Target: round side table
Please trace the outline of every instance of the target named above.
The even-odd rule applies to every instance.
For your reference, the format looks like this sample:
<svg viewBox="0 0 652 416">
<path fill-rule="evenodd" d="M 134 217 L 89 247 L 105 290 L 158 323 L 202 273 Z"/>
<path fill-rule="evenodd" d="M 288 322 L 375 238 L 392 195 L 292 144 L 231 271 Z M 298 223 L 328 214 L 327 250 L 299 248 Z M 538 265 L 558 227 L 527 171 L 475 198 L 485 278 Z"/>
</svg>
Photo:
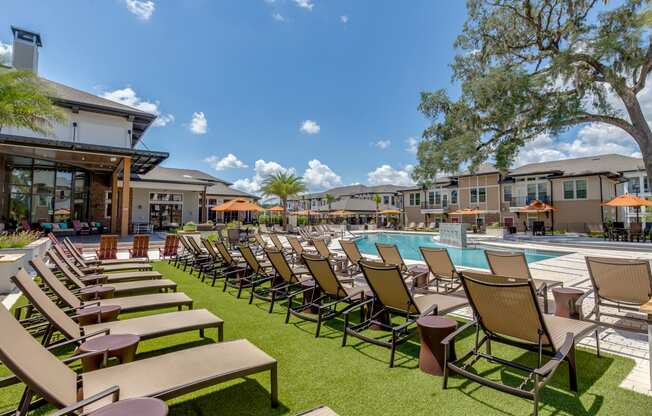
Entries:
<svg viewBox="0 0 652 416">
<path fill-rule="evenodd" d="M 457 329 L 457 322 L 450 319 L 438 316 L 426 316 L 417 319 L 417 325 L 421 343 L 419 358 L 419 367 L 422 371 L 432 375 L 439 376 L 443 375 L 445 356 L 445 349 L 441 342 L 446 337 Z M 451 359 L 455 360 L 455 350 L 453 344 L 450 351 Z"/>
<path fill-rule="evenodd" d="M 140 340 L 140 336 L 129 334 L 120 334 L 100 336 L 91 339 L 81 344 L 78 348 L 79 353 L 108 351 L 108 357 L 115 357 L 122 363 L 132 362 L 135 358 L 135 354 Z M 81 359 L 84 372 L 91 371 L 99 368 L 102 363 L 102 358 L 100 355 Z"/>
<path fill-rule="evenodd" d="M 580 319 L 580 314 L 575 305 L 576 301 L 585 293 L 580 289 L 564 287 L 556 287 L 552 289 L 552 291 L 555 302 L 555 316 L 564 317 L 574 319 Z"/>
<path fill-rule="evenodd" d="M 319 286 L 312 280 L 308 280 L 302 282 L 303 289 L 313 288 L 313 290 L 309 290 L 303 293 L 303 304 L 306 305 L 313 303 L 314 300 L 319 298 L 321 293 Z M 308 312 L 314 314 L 318 314 L 318 307 L 313 306 L 303 312 Z"/>
<path fill-rule="evenodd" d="M 81 300 L 88 301 L 100 299 L 109 299 L 114 297 L 115 288 L 111 286 L 92 286 L 90 287 L 82 288 L 79 292 Z"/>
<path fill-rule="evenodd" d="M 168 407 L 162 400 L 151 398 L 131 398 L 109 404 L 95 411 L 91 412 L 88 416 L 122 416 L 127 415 L 150 416 L 164 416 L 168 415 Z"/>
<path fill-rule="evenodd" d="M 95 324 L 103 322 L 109 322 L 115 320 L 121 312 L 121 307 L 118 305 L 105 305 L 103 306 L 94 306 L 81 309 L 78 312 L 77 321 L 82 326 Z"/>
<path fill-rule="evenodd" d="M 429 270 L 427 266 L 420 265 L 416 265 L 409 269 L 408 274 L 414 278 L 414 287 L 424 287 L 428 285 Z"/>
</svg>

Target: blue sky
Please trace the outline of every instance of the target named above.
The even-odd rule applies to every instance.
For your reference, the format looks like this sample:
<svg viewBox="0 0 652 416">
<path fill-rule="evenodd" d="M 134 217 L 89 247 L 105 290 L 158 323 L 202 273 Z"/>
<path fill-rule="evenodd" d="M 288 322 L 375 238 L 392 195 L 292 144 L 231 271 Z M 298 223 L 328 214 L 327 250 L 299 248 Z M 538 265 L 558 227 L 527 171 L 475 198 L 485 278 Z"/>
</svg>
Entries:
<svg viewBox="0 0 652 416">
<path fill-rule="evenodd" d="M 4 0 L 0 21 L 0 51 L 11 43 L 10 24 L 38 31 L 43 37 L 39 73 L 47 78 L 161 114 L 161 122 L 143 137 L 148 148 L 171 153 L 164 166 L 200 169 L 237 184 L 240 188 L 254 192 L 264 174 L 289 168 L 304 176 L 313 190 L 340 184 L 363 183 L 408 183 L 411 166 L 416 162 L 413 143 L 427 123 L 417 110 L 420 91 L 447 88 L 454 94 L 449 65 L 455 53 L 452 45 L 466 17 L 465 2 L 420 0 L 405 2 L 383 1 L 297 0 L 163 1 L 113 0 L 95 1 L 69 0 Z M 543 137 L 521 153 L 520 162 L 527 162 L 606 151 L 634 154 L 631 140 L 609 129 L 595 128 L 589 132 L 578 128 L 561 140 Z M 611 147 L 596 139 L 608 135 Z"/>
</svg>

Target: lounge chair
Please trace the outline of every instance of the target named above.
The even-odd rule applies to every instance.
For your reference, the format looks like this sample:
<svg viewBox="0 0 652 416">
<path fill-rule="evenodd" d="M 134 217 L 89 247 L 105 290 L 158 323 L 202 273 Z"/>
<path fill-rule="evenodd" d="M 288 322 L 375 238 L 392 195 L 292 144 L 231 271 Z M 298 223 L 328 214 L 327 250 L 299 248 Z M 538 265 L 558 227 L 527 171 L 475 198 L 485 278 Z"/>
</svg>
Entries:
<svg viewBox="0 0 652 416">
<path fill-rule="evenodd" d="M 50 324 L 46 334 L 43 338 L 44 345 L 48 345 L 54 332 L 58 331 L 67 339 L 75 339 L 85 336 L 102 333 L 119 334 L 133 334 L 145 339 L 198 330 L 203 338 L 205 329 L 216 328 L 218 333 L 218 342 L 223 339 L 223 320 L 204 309 L 200 309 L 163 313 L 128 319 L 81 326 L 56 305 L 38 286 L 25 271 L 21 270 L 12 279 L 31 303 Z"/>
<path fill-rule="evenodd" d="M 117 282 L 113 282 L 109 284 L 114 290 L 115 296 L 123 296 L 135 293 L 150 292 L 157 292 L 171 290 L 176 292 L 177 285 L 174 281 L 167 279 L 151 279 L 144 280 Z M 54 263 L 58 272 L 64 277 L 67 282 L 78 290 L 88 289 L 94 287 L 102 287 L 95 284 L 97 280 L 93 281 L 88 285 L 88 279 L 83 280 L 67 267 L 63 261 L 58 257 L 56 253 L 51 253 L 49 256 Z M 53 273 L 40 258 L 36 258 L 31 261 L 32 265 L 37 272 L 42 275 L 46 271 Z"/>
<path fill-rule="evenodd" d="M 443 248 L 420 247 L 420 251 L 433 278 L 435 286 L 437 292 L 439 292 L 440 285 L 444 287 L 446 293 L 454 292 L 461 287 L 460 274 L 457 270 L 451 259 L 447 249 Z M 428 285 L 432 284 L 431 280 Z"/>
<path fill-rule="evenodd" d="M 333 253 L 329 248 L 325 241 L 320 239 L 312 240 L 314 247 L 319 255 L 328 259 L 336 265 L 342 270 L 346 270 L 346 263 L 348 260 L 347 256 L 343 254 Z"/>
<path fill-rule="evenodd" d="M 192 310 L 193 300 L 183 293 L 163 293 L 139 295 L 126 297 L 105 299 L 96 299 L 86 302 L 82 301 L 59 280 L 38 257 L 30 262 L 44 282 L 63 304 L 67 305 L 71 309 L 79 310 L 87 306 L 119 306 L 121 312 L 129 312 L 176 307 L 181 311 L 184 306 Z"/>
<path fill-rule="evenodd" d="M 167 259 L 169 263 L 178 256 L 179 237 L 175 234 L 167 234 L 166 237 L 163 248 L 159 248 L 159 259 L 163 260 Z"/>
<path fill-rule="evenodd" d="M 264 239 L 257 231 L 254 235 L 254 238 L 259 247 L 263 250 L 268 247 L 269 244 Z"/>
<path fill-rule="evenodd" d="M 344 313 L 345 320 L 343 341 L 342 346 L 346 345 L 348 335 L 379 346 L 391 349 L 389 366 L 393 368 L 396 347 L 405 342 L 416 333 L 416 321 L 419 317 L 429 315 L 444 315 L 466 306 L 469 302 L 464 297 L 440 294 L 417 295 L 413 296 L 402 277 L 401 271 L 398 265 L 387 265 L 377 262 L 360 261 L 360 265 L 369 287 L 373 293 L 374 297 L 359 304 Z M 371 311 L 367 319 L 357 324 L 350 324 L 349 314 L 357 308 L 368 307 Z M 391 332 L 391 338 L 387 341 L 367 336 L 364 331 L 373 325 Z M 392 322 L 392 316 L 400 316 L 404 318 L 400 324 Z"/>
<path fill-rule="evenodd" d="M 64 251 L 67 251 L 70 257 L 82 267 L 92 267 L 121 264 L 138 263 L 143 263 L 143 259 L 134 259 L 130 258 L 112 259 L 98 260 L 94 252 L 93 254 L 94 258 L 85 258 L 79 250 L 68 237 L 65 237 L 61 243 L 55 238 L 54 245 L 63 245 Z"/>
<path fill-rule="evenodd" d="M 633 242 L 635 238 L 637 242 L 641 242 L 641 238 L 642 236 L 644 240 L 643 234 L 643 230 L 642 225 L 641 223 L 634 222 L 629 224 L 629 242 Z"/>
<path fill-rule="evenodd" d="M 305 253 L 312 254 L 316 254 L 316 251 L 312 249 L 306 249 L 295 236 L 288 235 L 286 238 L 292 249 L 294 254 L 294 261 L 301 263 L 302 259 L 302 255 Z"/>
<path fill-rule="evenodd" d="M 652 297 L 652 274 L 649 261 L 643 260 L 594 257 L 585 257 L 592 285 L 592 289 L 586 292 L 576 303 L 580 312 L 583 301 L 592 293 L 595 299 L 594 306 L 590 313 L 583 318 L 604 326 L 620 329 L 626 329 L 636 331 L 641 331 L 637 328 L 624 325 L 623 320 L 638 321 L 639 324 L 645 322 L 645 316 L 639 317 L 631 312 L 638 313 L 641 305 L 647 303 Z M 617 318 L 619 323 L 604 322 L 603 316 Z M 608 308 L 624 312 L 619 314 L 603 309 Z"/>
<path fill-rule="evenodd" d="M 48 250 L 48 255 L 55 263 L 57 267 L 62 268 L 66 266 L 73 272 L 75 276 L 85 283 L 118 283 L 130 281 L 162 279 L 161 273 L 157 271 L 133 271 L 105 274 L 86 274 L 80 269 L 68 258 L 62 257 L 61 252 L 55 249 Z"/>
<path fill-rule="evenodd" d="M 309 285 L 313 284 L 308 276 L 310 271 L 302 266 L 292 266 L 288 263 L 287 259 L 279 250 L 272 248 L 267 248 L 265 253 L 275 273 L 274 277 L 270 282 L 270 287 L 262 288 L 259 285 L 263 283 L 252 285 L 253 296 L 270 302 L 270 307 L 269 312 L 272 313 L 275 302 L 279 300 L 287 300 L 289 296 L 298 291 L 304 290 L 304 284 Z M 288 307 L 292 306 L 288 302 Z"/>
<path fill-rule="evenodd" d="M 291 247 L 285 247 L 276 234 L 270 234 L 269 236 L 275 248 L 280 251 L 286 256 L 290 255 L 294 252 L 293 251 Z"/>
<path fill-rule="evenodd" d="M 149 260 L 149 235 L 135 235 L 133 238 L 132 247 L 129 251 L 130 258 L 136 258 Z"/>
<path fill-rule="evenodd" d="M 539 279 L 533 279 L 530 272 L 525 256 L 523 252 L 513 252 L 485 250 L 486 259 L 492 273 L 496 275 L 523 279 L 532 280 L 536 289 L 537 295 L 543 298 L 544 306 L 544 312 L 549 314 L 549 308 L 548 289 L 559 286 L 563 286 L 563 282 Z"/>
<path fill-rule="evenodd" d="M 446 351 L 443 385 L 446 389 L 449 373 L 453 372 L 471 380 L 509 394 L 532 400 L 534 404 L 534 415 L 537 415 L 540 391 L 552 377 L 561 362 L 567 360 L 569 367 L 570 389 L 577 392 L 577 385 L 575 355 L 575 342 L 592 332 L 596 331 L 596 325 L 587 322 L 549 315 L 542 314 L 537 298 L 536 289 L 532 280 L 476 273 L 462 272 L 462 282 L 474 312 L 475 320 L 461 327 L 442 341 Z M 504 365 L 516 370 L 524 371 L 527 375 L 520 386 L 507 385 L 493 379 L 486 378 L 472 366 L 481 359 Z M 521 361 L 517 362 L 505 360 L 492 354 L 491 342 L 501 343 L 537 352 L 536 368 L 527 367 Z M 453 343 L 457 337 L 472 327 L 476 328 L 475 343 L 471 350 L 458 359 L 452 359 L 451 355 Z M 544 364 L 542 359 L 544 354 L 553 357 Z M 486 352 L 479 350 L 486 343 Z"/>
<path fill-rule="evenodd" d="M 251 287 L 251 281 L 246 277 L 247 266 L 246 262 L 234 258 L 228 250 L 223 242 L 216 242 L 216 247 L 223 260 L 225 268 L 218 273 L 214 274 L 212 285 L 214 285 L 216 278 L 220 277 L 224 279 L 223 291 L 226 291 L 227 287 L 233 287 L 238 289 L 237 297 L 239 298 L 243 288 L 247 288 Z"/>
<path fill-rule="evenodd" d="M 333 319 L 341 315 L 347 308 L 362 302 L 365 298 L 365 287 L 345 286 L 342 280 L 338 278 L 328 258 L 318 255 L 302 254 L 303 261 L 316 284 L 301 291 L 291 294 L 288 300 L 289 303 L 286 316 L 286 324 L 292 315 L 304 320 L 317 323 L 315 337 L 319 337 L 322 322 Z M 311 291 L 310 301 L 298 306 L 292 306 L 293 296 Z M 360 309 L 362 317 L 365 310 Z M 312 313 L 305 313 L 310 309 Z M 338 309 L 341 304 L 344 308 Z"/>
<path fill-rule="evenodd" d="M 416 226 L 415 227 L 415 222 L 411 222 L 405 227 L 405 231 L 406 230 L 410 231 L 415 230 Z"/>
<path fill-rule="evenodd" d="M 87 263 L 82 259 L 81 261 L 75 257 L 71 258 L 65 251 L 63 246 L 59 245 L 53 245 L 52 247 L 65 259 L 70 263 L 74 264 L 77 263 L 80 270 L 86 274 L 92 274 L 110 272 L 117 272 L 133 270 L 142 271 L 150 271 L 153 267 L 151 263 L 142 261 L 138 262 L 134 261 L 123 262 L 101 263 L 92 265 Z"/>
<path fill-rule="evenodd" d="M 65 415 L 78 411 L 91 412 L 117 400 L 141 397 L 153 397 L 167 400 L 230 380 L 269 371 L 271 379 L 271 405 L 277 407 L 277 361 L 245 339 L 200 346 L 80 374 L 76 373 L 66 365 L 79 359 L 82 355 L 75 355 L 62 362 L 26 332 L 7 310 L 0 308 L 0 326 L 3 330 L 3 335 L 0 339 L 0 360 L 14 374 L 1 380 L 3 386 L 15 384 L 20 381 L 26 385 L 26 391 L 15 414 L 21 416 L 28 414 L 32 397 L 37 395 L 61 411 L 57 415 Z M 68 341 L 78 343 L 84 340 L 79 338 Z"/>
<path fill-rule="evenodd" d="M 361 272 L 359 266 L 359 262 L 363 260 L 369 260 L 360 253 L 359 249 L 354 241 L 340 239 L 339 242 L 344 252 L 347 257 L 349 262 L 348 271 L 350 275 L 355 274 Z"/>
<path fill-rule="evenodd" d="M 375 245 L 383 263 L 390 265 L 398 265 L 402 273 L 406 274 L 408 278 L 417 276 L 424 273 L 424 267 L 421 265 L 406 265 L 396 245 L 394 244 L 388 244 L 376 243 Z M 416 286 L 417 282 L 415 280 L 414 285 Z"/>
<path fill-rule="evenodd" d="M 417 232 L 418 231 L 422 231 L 426 229 L 425 224 L 424 222 L 419 222 L 416 227 Z"/>
</svg>

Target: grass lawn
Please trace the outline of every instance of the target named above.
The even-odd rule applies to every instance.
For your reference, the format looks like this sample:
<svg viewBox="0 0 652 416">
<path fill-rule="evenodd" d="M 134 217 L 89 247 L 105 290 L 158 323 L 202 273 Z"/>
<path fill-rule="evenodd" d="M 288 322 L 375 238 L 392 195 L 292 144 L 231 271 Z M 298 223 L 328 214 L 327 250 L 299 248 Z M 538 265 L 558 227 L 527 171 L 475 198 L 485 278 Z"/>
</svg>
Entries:
<svg viewBox="0 0 652 416">
<path fill-rule="evenodd" d="M 438 414 L 455 415 L 522 415 L 531 413 L 531 402 L 501 393 L 455 376 L 449 380 L 449 389 L 442 391 L 442 379 L 422 373 L 418 368 L 418 339 L 399 347 L 395 369 L 388 368 L 389 350 L 349 338 L 349 345 L 341 348 L 341 322 L 333 321 L 322 328 L 321 338 L 314 338 L 314 324 L 292 318 L 289 325 L 284 324 L 284 307 L 277 307 L 273 314 L 267 314 L 267 304 L 259 301 L 250 306 L 246 298 L 236 299 L 233 292 L 222 293 L 221 287 L 211 287 L 161 261 L 154 266 L 166 277 L 178 282 L 180 290 L 195 299 L 195 308 L 207 308 L 225 320 L 225 340 L 247 338 L 279 361 L 279 409 L 269 407 L 269 373 L 234 381 L 186 395 L 170 402 L 172 415 L 290 415 L 321 404 L 328 405 L 341 415 L 424 415 Z M 580 350 L 577 355 L 579 395 L 568 392 L 566 363 L 560 367 L 552 382 L 542 393 L 540 414 L 571 415 L 641 415 L 652 410 L 652 398 L 619 388 L 619 384 L 633 367 L 632 360 L 608 355 L 598 359 L 593 351 Z M 143 342 L 139 348 L 139 357 L 208 342 L 199 338 L 197 331 Z M 518 385 L 522 374 L 483 362 L 477 370 L 493 378 Z M 534 355 L 494 343 L 494 353 L 532 363 Z M 19 388 L 15 387 L 0 389 L 0 410 L 5 410 L 18 400 Z M 457 345 L 458 353 L 467 350 L 474 339 L 471 332 Z M 211 338 L 216 334 L 206 332 Z"/>
</svg>

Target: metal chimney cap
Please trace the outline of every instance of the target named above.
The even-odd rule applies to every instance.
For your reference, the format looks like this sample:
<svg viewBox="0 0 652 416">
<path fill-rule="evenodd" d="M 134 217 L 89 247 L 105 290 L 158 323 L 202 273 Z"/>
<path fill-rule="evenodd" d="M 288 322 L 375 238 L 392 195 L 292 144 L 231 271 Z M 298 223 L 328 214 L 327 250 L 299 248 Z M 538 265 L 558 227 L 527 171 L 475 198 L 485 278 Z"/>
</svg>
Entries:
<svg viewBox="0 0 652 416">
<path fill-rule="evenodd" d="M 11 29 L 14 35 L 14 38 L 20 38 L 18 39 L 34 42 L 37 47 L 42 47 L 42 42 L 41 35 L 38 33 L 17 27 L 12 25 Z"/>
</svg>

